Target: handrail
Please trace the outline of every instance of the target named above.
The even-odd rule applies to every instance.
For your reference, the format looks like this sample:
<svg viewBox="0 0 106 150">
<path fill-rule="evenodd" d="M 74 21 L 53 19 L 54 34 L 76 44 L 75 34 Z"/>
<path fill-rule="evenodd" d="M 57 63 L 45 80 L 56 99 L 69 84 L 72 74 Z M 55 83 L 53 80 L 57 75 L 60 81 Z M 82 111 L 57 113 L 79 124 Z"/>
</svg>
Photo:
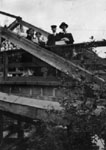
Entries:
<svg viewBox="0 0 106 150">
<path fill-rule="evenodd" d="M 106 39 L 99 41 L 95 41 L 87 42 L 77 43 L 65 45 L 56 45 L 50 46 L 46 46 L 47 48 L 51 48 L 58 47 L 56 48 L 60 47 L 58 48 L 65 47 L 76 48 L 80 47 L 78 48 L 85 48 L 89 47 L 87 48 L 92 47 L 101 47 L 101 46 L 105 47 L 106 45 Z"/>
<path fill-rule="evenodd" d="M 16 27 L 17 27 L 18 22 L 19 24 L 24 26 L 30 28 L 34 29 L 36 32 L 40 32 L 46 37 L 48 37 L 49 33 L 49 32 L 46 31 L 31 24 L 23 20 L 22 19 L 20 16 L 18 16 L 8 13 L 1 11 L 0 10 L 0 14 L 8 16 L 16 19 L 17 20 L 13 22 L 8 28 L 11 30 L 15 28 Z"/>
<path fill-rule="evenodd" d="M 8 16 L 16 19 L 17 18 L 18 18 L 20 17 L 9 13 L 8 13 L 1 11 L 0 10 L 0 14 Z"/>
</svg>

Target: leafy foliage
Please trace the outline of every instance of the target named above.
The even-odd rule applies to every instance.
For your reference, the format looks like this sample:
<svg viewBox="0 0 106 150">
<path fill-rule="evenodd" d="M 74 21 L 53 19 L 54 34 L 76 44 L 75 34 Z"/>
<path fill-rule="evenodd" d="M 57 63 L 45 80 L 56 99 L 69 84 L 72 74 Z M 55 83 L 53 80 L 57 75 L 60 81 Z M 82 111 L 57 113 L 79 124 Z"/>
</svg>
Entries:
<svg viewBox="0 0 106 150">
<path fill-rule="evenodd" d="M 98 136 L 99 139 L 104 139 L 102 140 L 106 141 L 106 116 L 105 99 L 100 99 L 104 97 L 102 97 L 102 92 L 103 94 L 106 90 L 105 86 L 101 87 L 93 83 L 83 82 L 85 83 L 78 83 L 76 82 L 71 88 L 61 87 L 64 92 L 64 96 L 62 100 L 61 99 L 61 104 L 65 109 L 65 111 L 63 115 L 62 113 L 62 117 L 67 120 L 68 124 L 67 126 L 54 126 L 50 124 L 46 124 L 42 123 L 40 128 L 38 128 L 39 132 L 39 133 L 35 132 L 31 138 L 28 144 L 29 145 L 29 149 L 50 150 L 86 150 L 96 150 L 99 148 L 96 144 L 91 141 L 93 141 L 97 142 L 95 137 Z"/>
</svg>

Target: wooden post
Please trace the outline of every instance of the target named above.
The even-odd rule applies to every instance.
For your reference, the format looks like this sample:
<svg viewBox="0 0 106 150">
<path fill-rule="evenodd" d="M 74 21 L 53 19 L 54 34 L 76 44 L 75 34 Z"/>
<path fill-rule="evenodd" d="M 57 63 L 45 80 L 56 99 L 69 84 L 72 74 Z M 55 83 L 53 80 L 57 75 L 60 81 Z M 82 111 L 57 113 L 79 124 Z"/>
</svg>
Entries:
<svg viewBox="0 0 106 150">
<path fill-rule="evenodd" d="M 4 63 L 3 71 L 4 81 L 7 77 L 8 71 L 8 56 L 5 50 L 3 53 L 3 65 Z"/>
<path fill-rule="evenodd" d="M 0 30 L 0 52 L 1 50 L 1 28 Z"/>
<path fill-rule="evenodd" d="M 18 135 L 18 139 L 20 139 L 24 138 L 24 133 L 22 128 L 22 124 L 20 120 L 17 121 L 18 125 L 18 133 L 17 131 Z"/>
<path fill-rule="evenodd" d="M 3 114 L 0 110 L 0 146 L 3 140 Z"/>
</svg>

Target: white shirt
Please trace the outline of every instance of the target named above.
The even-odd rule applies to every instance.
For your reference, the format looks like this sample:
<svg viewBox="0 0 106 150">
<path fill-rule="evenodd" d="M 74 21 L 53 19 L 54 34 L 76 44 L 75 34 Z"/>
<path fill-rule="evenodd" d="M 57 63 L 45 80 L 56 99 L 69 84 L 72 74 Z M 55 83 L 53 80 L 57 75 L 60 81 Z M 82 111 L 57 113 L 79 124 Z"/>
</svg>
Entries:
<svg viewBox="0 0 106 150">
<path fill-rule="evenodd" d="M 41 42 L 45 42 L 45 40 L 43 36 L 42 36 L 38 39 L 37 37 L 32 40 L 33 42 L 37 43 Z"/>
</svg>

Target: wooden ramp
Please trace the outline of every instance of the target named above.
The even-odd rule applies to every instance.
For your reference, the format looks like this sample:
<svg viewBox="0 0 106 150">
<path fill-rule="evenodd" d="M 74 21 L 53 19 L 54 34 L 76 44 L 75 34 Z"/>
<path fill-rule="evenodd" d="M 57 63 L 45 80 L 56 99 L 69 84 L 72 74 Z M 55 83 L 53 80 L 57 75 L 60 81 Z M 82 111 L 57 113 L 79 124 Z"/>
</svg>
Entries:
<svg viewBox="0 0 106 150">
<path fill-rule="evenodd" d="M 5 112 L 9 112 L 14 114 L 19 115 L 22 117 L 27 117 L 33 120 L 41 120 L 45 122 L 53 122 L 57 124 L 61 124 L 63 122 L 61 116 L 62 111 L 63 113 L 63 108 L 61 106 L 58 102 L 49 101 L 39 100 L 31 98 L 22 97 L 13 95 L 11 95 L 4 93 L 0 92 L 0 110 Z"/>
</svg>

